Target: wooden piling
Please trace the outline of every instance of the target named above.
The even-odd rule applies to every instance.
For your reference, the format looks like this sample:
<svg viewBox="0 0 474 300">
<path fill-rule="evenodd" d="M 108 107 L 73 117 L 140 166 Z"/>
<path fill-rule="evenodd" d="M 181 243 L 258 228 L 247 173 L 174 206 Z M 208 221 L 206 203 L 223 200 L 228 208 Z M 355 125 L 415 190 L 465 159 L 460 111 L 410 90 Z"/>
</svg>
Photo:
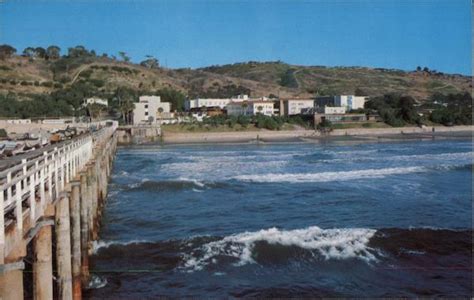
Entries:
<svg viewBox="0 0 474 300">
<path fill-rule="evenodd" d="M 80 181 L 75 180 L 71 182 L 70 212 L 71 232 L 72 261 L 72 269 L 73 291 L 73 299 L 81 299 L 81 242 L 81 234 L 80 201 Z"/>
<path fill-rule="evenodd" d="M 81 183 L 80 188 L 80 207 L 81 241 L 81 276 L 82 286 L 85 287 L 88 285 L 89 277 L 89 261 L 88 257 L 89 247 L 88 211 L 89 197 L 89 191 L 87 182 L 88 178 L 87 171 L 85 171 L 80 173 L 80 179 Z"/>
<path fill-rule="evenodd" d="M 33 282 L 33 291 L 34 299 L 41 300 L 46 300 L 53 299 L 53 281 L 52 258 L 52 225 L 47 225 L 40 228 L 34 239 Z"/>
<path fill-rule="evenodd" d="M 61 193 L 56 206 L 55 222 L 56 226 L 55 230 L 56 236 L 56 248 L 57 270 L 58 277 L 57 279 L 59 295 L 59 299 L 68 300 L 73 298 L 72 283 L 71 249 L 70 219 L 69 212 L 69 196 L 67 192 Z"/>
</svg>

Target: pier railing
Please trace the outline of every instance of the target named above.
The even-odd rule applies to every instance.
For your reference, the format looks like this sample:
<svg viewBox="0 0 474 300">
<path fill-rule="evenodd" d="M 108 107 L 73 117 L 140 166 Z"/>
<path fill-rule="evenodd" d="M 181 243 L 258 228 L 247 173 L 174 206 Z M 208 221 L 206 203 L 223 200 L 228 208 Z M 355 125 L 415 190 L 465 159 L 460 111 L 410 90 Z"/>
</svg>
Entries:
<svg viewBox="0 0 474 300">
<path fill-rule="evenodd" d="M 29 228 L 34 227 L 37 221 L 43 216 L 47 204 L 57 199 L 66 186 L 78 173 L 93 156 L 95 145 L 106 141 L 113 135 L 117 127 L 117 123 L 113 122 L 107 126 L 92 133 L 88 133 L 68 141 L 61 143 L 57 146 L 37 155 L 22 159 L 16 164 L 0 172 L 0 213 L 0 233 L 0 263 L 4 262 L 4 257 L 11 251 L 13 246 L 5 242 L 6 230 L 11 226 L 17 226 L 18 232 L 22 233 L 25 220 L 29 223 Z"/>
</svg>

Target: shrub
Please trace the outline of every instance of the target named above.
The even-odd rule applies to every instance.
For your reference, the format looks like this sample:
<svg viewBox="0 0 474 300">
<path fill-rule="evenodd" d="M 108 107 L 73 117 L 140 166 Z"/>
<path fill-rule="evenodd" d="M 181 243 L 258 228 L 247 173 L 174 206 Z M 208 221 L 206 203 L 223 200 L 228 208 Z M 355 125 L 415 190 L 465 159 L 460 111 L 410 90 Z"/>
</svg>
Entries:
<svg viewBox="0 0 474 300">
<path fill-rule="evenodd" d="M 44 82 L 43 83 L 42 81 L 41 86 L 47 87 L 51 87 L 53 86 L 53 82 L 47 81 Z"/>
</svg>

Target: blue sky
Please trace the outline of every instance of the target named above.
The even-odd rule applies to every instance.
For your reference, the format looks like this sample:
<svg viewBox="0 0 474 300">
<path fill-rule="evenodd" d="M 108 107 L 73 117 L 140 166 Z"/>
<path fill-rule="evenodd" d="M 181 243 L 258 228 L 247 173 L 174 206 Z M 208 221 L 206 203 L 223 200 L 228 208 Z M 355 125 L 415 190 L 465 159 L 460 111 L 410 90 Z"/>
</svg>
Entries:
<svg viewBox="0 0 474 300">
<path fill-rule="evenodd" d="M 156 56 L 163 65 L 170 67 L 196 67 L 253 60 L 261 61 L 280 60 L 294 64 L 309 65 L 382 67 L 412 70 L 419 65 L 450 73 L 471 74 L 471 0 L 317 0 L 311 1 L 289 0 L 204 0 L 70 1 L 23 1 L 3 0 L 0 4 L 0 43 L 10 44 L 21 50 L 28 46 L 47 46 L 53 44 L 59 45 L 62 49 L 80 44 L 99 53 L 115 54 L 119 51 L 126 51 L 136 63 L 149 54 Z"/>
</svg>

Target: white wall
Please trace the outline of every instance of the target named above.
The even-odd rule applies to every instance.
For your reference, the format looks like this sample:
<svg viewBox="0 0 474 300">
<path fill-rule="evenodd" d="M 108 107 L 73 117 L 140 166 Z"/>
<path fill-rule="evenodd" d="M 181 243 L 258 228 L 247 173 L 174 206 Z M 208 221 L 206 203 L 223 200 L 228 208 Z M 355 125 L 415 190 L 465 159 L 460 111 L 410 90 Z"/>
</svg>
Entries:
<svg viewBox="0 0 474 300">
<path fill-rule="evenodd" d="M 346 111 L 354 110 L 357 109 L 364 108 L 365 100 L 366 102 L 367 97 L 362 96 L 346 95 L 338 95 L 340 96 L 335 96 L 335 99 L 334 104 L 337 106 L 346 107 Z"/>
<path fill-rule="evenodd" d="M 327 114 L 344 114 L 346 111 L 346 107 L 333 107 L 325 106 L 324 109 L 324 113 Z"/>
<path fill-rule="evenodd" d="M 301 114 L 303 110 L 307 109 L 314 108 L 314 100 L 311 99 L 297 100 L 298 99 L 292 100 L 291 99 L 286 101 L 287 110 L 286 111 L 287 115 L 294 115 Z"/>
<path fill-rule="evenodd" d="M 170 102 L 161 102 L 161 98 L 158 96 L 141 96 L 138 103 L 135 103 L 135 108 L 133 112 L 133 121 L 134 125 L 142 124 L 148 122 L 150 116 L 153 118 L 153 123 L 159 122 L 159 119 L 168 118 L 170 117 Z M 161 108 L 163 110 L 160 114 L 158 110 Z"/>
</svg>

